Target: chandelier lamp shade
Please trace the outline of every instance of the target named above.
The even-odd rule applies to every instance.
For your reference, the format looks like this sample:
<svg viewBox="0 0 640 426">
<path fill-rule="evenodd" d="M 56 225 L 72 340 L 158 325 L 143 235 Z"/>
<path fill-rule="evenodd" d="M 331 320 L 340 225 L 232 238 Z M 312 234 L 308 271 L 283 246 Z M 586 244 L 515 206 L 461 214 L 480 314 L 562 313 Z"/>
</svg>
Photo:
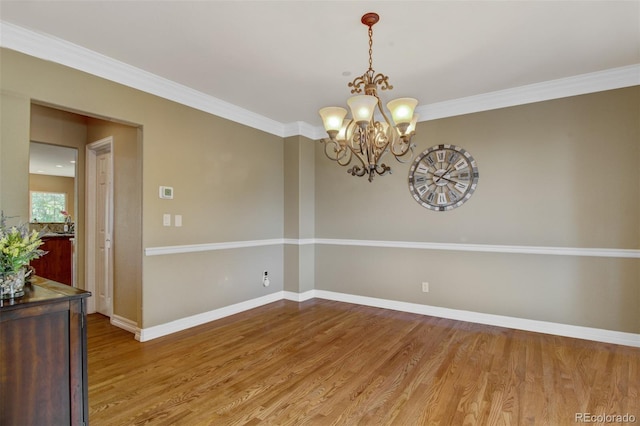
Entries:
<svg viewBox="0 0 640 426">
<path fill-rule="evenodd" d="M 391 121 L 377 93 L 378 89 L 383 90 L 392 90 L 393 86 L 389 84 L 388 76 L 375 72 L 372 66 L 373 27 L 379 20 L 379 15 L 375 13 L 367 13 L 361 17 L 361 22 L 368 27 L 369 45 L 369 67 L 366 72 L 349 83 L 353 96 L 346 101 L 350 111 L 341 107 L 326 107 L 318 110 L 329 138 L 323 140 L 327 157 L 342 166 L 352 165 L 347 171 L 353 176 L 367 176 L 370 183 L 376 174 L 381 176 L 391 172 L 391 168 L 381 161 L 385 154 L 389 153 L 401 162 L 406 162 L 401 159 L 414 150 L 411 139 L 414 134 L 418 116 L 414 111 L 419 101 L 413 98 L 400 98 L 389 101 L 386 106 L 391 116 Z M 352 115 L 347 118 L 348 111 Z"/>
</svg>

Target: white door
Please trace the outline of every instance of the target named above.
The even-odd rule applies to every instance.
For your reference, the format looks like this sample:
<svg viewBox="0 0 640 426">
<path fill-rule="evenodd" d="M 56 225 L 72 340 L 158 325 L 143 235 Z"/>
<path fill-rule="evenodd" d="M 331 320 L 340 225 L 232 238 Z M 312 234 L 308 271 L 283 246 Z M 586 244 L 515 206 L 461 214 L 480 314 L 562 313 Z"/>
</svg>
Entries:
<svg viewBox="0 0 640 426">
<path fill-rule="evenodd" d="M 110 317 L 112 313 L 113 279 L 112 244 L 113 202 L 112 179 L 112 164 L 111 137 L 88 145 L 87 150 L 87 271 L 88 290 L 94 295 L 93 306 L 89 305 L 89 312 L 97 312 Z"/>
<path fill-rule="evenodd" d="M 96 268 L 95 272 L 96 292 L 97 297 L 96 302 L 96 308 L 97 312 L 111 317 L 110 306 L 111 302 L 110 289 L 110 275 L 111 265 L 110 258 L 111 232 L 109 220 L 110 216 L 110 212 L 111 152 L 100 152 L 96 157 L 96 231 L 95 262 Z"/>
</svg>

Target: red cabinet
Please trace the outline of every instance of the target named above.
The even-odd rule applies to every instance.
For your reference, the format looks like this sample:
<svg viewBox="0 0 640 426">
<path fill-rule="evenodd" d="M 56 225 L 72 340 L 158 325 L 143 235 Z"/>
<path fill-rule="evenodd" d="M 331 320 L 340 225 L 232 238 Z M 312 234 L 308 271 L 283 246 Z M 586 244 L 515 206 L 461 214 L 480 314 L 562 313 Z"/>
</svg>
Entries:
<svg viewBox="0 0 640 426">
<path fill-rule="evenodd" d="M 41 238 L 44 243 L 40 248 L 48 253 L 40 258 L 29 262 L 35 269 L 38 276 L 69 285 L 73 285 L 73 242 L 72 237 L 66 236 L 49 236 Z"/>
</svg>

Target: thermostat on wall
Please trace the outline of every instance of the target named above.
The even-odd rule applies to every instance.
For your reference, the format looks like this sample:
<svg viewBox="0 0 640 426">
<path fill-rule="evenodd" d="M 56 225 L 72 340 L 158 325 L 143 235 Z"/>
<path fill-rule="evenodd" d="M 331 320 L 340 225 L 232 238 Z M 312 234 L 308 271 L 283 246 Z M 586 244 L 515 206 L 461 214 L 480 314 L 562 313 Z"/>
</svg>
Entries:
<svg viewBox="0 0 640 426">
<path fill-rule="evenodd" d="M 159 189 L 159 197 L 162 199 L 173 199 L 173 189 L 172 187 L 164 186 L 160 186 Z"/>
</svg>

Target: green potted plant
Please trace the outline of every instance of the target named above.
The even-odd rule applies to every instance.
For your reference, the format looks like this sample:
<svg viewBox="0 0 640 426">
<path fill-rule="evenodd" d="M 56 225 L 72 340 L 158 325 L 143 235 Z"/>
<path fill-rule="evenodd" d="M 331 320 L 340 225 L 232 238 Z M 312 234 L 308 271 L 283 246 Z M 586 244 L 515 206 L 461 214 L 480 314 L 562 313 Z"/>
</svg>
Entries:
<svg viewBox="0 0 640 426">
<path fill-rule="evenodd" d="M 34 230 L 29 232 L 28 225 L 22 224 L 15 226 L 7 226 L 5 217 L 3 212 L 0 212 L 0 292 L 2 300 L 17 297 L 24 295 L 24 287 L 25 281 L 28 275 L 27 270 L 30 261 L 40 257 L 47 253 L 39 248 L 43 244 L 40 233 Z"/>
</svg>

